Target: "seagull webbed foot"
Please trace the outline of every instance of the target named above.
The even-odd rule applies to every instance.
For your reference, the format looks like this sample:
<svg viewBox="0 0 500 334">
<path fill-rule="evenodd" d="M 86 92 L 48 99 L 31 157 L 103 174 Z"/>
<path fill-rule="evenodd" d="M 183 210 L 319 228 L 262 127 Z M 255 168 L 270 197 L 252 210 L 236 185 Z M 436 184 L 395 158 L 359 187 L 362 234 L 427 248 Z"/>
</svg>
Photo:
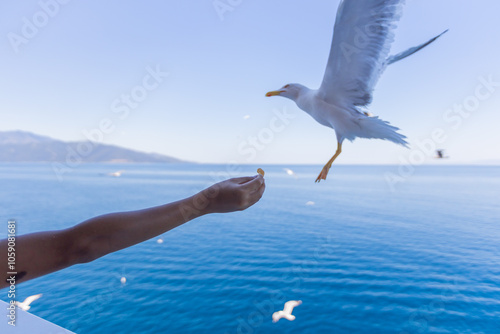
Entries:
<svg viewBox="0 0 500 334">
<path fill-rule="evenodd" d="M 336 158 L 339 156 L 342 151 L 342 146 L 341 142 L 343 141 L 338 141 L 337 148 L 337 150 L 333 157 L 329 160 L 323 168 L 321 172 L 315 182 L 318 183 L 322 180 L 326 180 L 329 170 L 331 167 Z"/>
<path fill-rule="evenodd" d="M 317 178 L 315 182 L 318 183 L 322 180 L 326 180 L 326 178 L 328 174 L 329 170 L 331 167 L 332 166 L 325 165 L 322 170 L 318 177 Z"/>
</svg>

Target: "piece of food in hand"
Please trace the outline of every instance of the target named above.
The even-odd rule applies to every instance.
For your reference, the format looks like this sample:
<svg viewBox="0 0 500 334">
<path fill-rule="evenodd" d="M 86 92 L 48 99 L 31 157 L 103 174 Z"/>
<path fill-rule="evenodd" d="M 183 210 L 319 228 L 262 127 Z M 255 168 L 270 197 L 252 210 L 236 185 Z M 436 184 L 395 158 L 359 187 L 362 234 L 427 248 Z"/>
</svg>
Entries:
<svg viewBox="0 0 500 334">
<path fill-rule="evenodd" d="M 257 173 L 264 177 L 265 173 L 261 168 L 258 168 L 257 171 Z"/>
</svg>

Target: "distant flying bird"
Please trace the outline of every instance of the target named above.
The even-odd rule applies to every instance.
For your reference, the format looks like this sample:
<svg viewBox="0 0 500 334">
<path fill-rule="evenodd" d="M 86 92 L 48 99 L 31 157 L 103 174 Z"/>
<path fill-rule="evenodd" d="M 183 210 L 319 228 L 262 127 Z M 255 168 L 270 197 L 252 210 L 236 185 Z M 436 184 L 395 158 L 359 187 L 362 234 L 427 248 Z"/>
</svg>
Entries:
<svg viewBox="0 0 500 334">
<path fill-rule="evenodd" d="M 436 150 L 436 159 L 446 159 L 450 157 L 446 156 L 445 155 L 445 150 L 441 149 L 437 149 L 439 150 Z"/>
<path fill-rule="evenodd" d="M 15 305 L 25 311 L 27 311 L 31 308 L 30 304 L 34 301 L 38 299 L 42 296 L 42 294 L 38 294 L 26 298 L 23 302 L 19 302 L 17 301 L 16 300 Z"/>
<path fill-rule="evenodd" d="M 321 124 L 335 130 L 337 139 L 337 149 L 335 154 L 324 166 L 316 181 L 325 180 L 333 162 L 340 155 L 344 138 L 352 142 L 356 137 L 384 139 L 407 147 L 406 136 L 396 132 L 399 129 L 361 109 L 371 103 L 373 90 L 379 78 L 387 66 L 411 55 L 432 43 L 446 31 L 424 43 L 393 56 L 389 56 L 390 47 L 394 39 L 394 30 L 402 12 L 404 0 L 342 0 L 338 8 L 330 54 L 323 80 L 319 89 L 313 90 L 299 84 L 287 84 L 279 90 L 268 92 L 266 96 L 282 96 L 295 101 L 298 107 L 306 112 Z"/>
<path fill-rule="evenodd" d="M 282 311 L 274 312 L 272 316 L 273 321 L 274 323 L 278 322 L 281 318 L 284 318 L 290 321 L 294 321 L 296 317 L 292 315 L 292 312 L 294 308 L 295 307 L 302 304 L 301 300 L 297 301 L 293 300 L 285 303 L 284 308 Z"/>
<path fill-rule="evenodd" d="M 283 170 L 288 174 L 286 175 L 293 176 L 294 178 L 298 178 L 294 171 L 288 168 L 283 168 Z"/>
<path fill-rule="evenodd" d="M 115 172 L 109 173 L 108 174 L 109 176 L 118 177 L 120 177 L 122 175 L 123 171 L 124 170 L 120 170 Z"/>
<path fill-rule="evenodd" d="M 306 202 L 306 205 L 309 206 L 314 206 L 315 204 L 315 202 L 311 201 Z"/>
</svg>

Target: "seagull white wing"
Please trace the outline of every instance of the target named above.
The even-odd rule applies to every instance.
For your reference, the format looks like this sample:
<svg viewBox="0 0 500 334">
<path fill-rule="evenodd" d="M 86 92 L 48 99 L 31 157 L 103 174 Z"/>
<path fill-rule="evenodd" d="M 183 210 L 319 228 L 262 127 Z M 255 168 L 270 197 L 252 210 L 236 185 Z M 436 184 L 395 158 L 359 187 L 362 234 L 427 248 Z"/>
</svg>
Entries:
<svg viewBox="0 0 500 334">
<path fill-rule="evenodd" d="M 365 106 L 371 102 L 373 89 L 380 76 L 385 68 L 391 45 L 394 39 L 394 31 L 397 22 L 401 16 L 404 0 L 342 0 L 338 9 L 331 49 L 327 67 L 319 93 L 322 98 L 329 103 L 340 103 L 357 106 Z"/>
<path fill-rule="evenodd" d="M 42 296 L 42 294 L 38 294 L 36 295 L 30 296 L 25 299 L 22 303 L 23 304 L 27 306 L 28 306 L 34 301 L 38 299 Z"/>
<path fill-rule="evenodd" d="M 297 301 L 293 300 L 285 303 L 283 312 L 290 314 L 292 313 L 294 308 L 302 303 L 301 301 Z"/>
<path fill-rule="evenodd" d="M 283 311 L 276 311 L 278 312 L 274 312 L 272 315 L 273 322 L 278 322 L 283 316 Z"/>
</svg>

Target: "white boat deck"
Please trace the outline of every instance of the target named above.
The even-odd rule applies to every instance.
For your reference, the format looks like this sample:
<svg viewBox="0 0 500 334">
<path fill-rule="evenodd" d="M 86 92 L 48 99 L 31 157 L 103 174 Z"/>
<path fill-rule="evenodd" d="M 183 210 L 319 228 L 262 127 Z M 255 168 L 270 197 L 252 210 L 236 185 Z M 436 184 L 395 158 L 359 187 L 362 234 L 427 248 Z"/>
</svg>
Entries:
<svg viewBox="0 0 500 334">
<path fill-rule="evenodd" d="M 3 311 L 0 313 L 5 315 L 0 317 L 0 333 L 5 334 L 17 334 L 15 333 L 24 334 L 76 334 L 30 313 L 16 307 L 15 312 L 15 326 L 9 325 L 9 309 L 10 304 L 0 300 L 0 307 Z"/>
</svg>

